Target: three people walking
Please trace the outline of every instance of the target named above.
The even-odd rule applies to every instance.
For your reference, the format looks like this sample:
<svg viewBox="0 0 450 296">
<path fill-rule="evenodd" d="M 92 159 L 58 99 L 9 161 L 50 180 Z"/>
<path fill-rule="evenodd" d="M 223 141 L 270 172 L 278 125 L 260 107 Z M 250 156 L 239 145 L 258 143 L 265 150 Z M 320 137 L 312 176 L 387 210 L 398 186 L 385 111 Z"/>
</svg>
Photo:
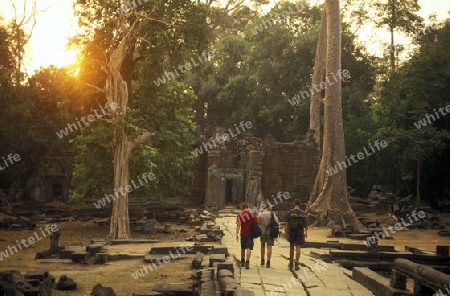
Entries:
<svg viewBox="0 0 450 296">
<path fill-rule="evenodd" d="M 240 241 L 241 247 L 241 267 L 245 266 L 246 270 L 250 268 L 250 261 L 251 255 L 254 245 L 254 238 L 251 225 L 253 220 L 261 226 L 261 266 L 271 267 L 271 260 L 275 238 L 278 237 L 278 226 L 279 220 L 273 211 L 273 206 L 269 203 L 264 205 L 264 211 L 260 213 L 258 218 L 258 213 L 249 211 L 249 206 L 246 202 L 241 205 L 241 211 L 236 218 L 236 241 Z M 301 252 L 301 245 L 303 245 L 307 236 L 307 226 L 305 213 L 300 209 L 301 201 L 298 199 L 294 199 L 294 208 L 288 211 L 285 216 L 285 238 L 290 242 L 289 265 L 290 269 L 295 267 L 295 270 L 299 270 L 299 263 Z"/>
</svg>

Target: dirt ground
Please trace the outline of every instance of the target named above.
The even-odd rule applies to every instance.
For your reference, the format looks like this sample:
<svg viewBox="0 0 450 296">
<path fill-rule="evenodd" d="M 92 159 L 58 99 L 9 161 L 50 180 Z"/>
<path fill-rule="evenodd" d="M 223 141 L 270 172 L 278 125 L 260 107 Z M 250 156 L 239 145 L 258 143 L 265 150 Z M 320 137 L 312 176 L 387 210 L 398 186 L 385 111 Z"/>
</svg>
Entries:
<svg viewBox="0 0 450 296">
<path fill-rule="evenodd" d="M 39 260 L 34 259 L 35 253 L 49 248 L 50 241 L 47 237 L 20 251 L 0 260 L 0 271 L 15 269 L 22 272 L 37 270 L 47 270 L 58 279 L 63 274 L 74 279 L 78 285 L 77 291 L 69 292 L 54 291 L 54 295 L 69 295 L 80 296 L 89 295 L 92 287 L 98 283 L 113 288 L 117 295 L 130 295 L 132 291 L 141 291 L 150 290 L 157 283 L 191 283 L 190 277 L 192 273 L 190 269 L 191 259 L 182 259 L 161 265 L 156 269 L 135 280 L 131 274 L 143 266 L 142 259 L 114 261 L 104 265 L 90 265 L 55 263 L 43 263 Z M 435 245 L 450 245 L 450 237 L 442 237 L 437 235 L 438 230 L 409 230 L 405 228 L 394 234 L 392 239 L 384 239 L 380 241 L 379 245 L 394 245 L 397 251 L 404 250 L 405 246 L 412 246 L 429 250 L 435 250 Z M 90 244 L 90 238 L 105 238 L 110 229 L 106 226 L 99 226 L 95 223 L 89 222 L 74 221 L 68 222 L 56 223 L 61 232 L 60 245 L 67 246 L 78 246 Z M 159 233 L 153 236 L 134 233 L 133 238 L 149 238 L 161 240 L 156 244 L 139 244 L 106 246 L 107 251 L 115 253 L 124 252 L 138 254 L 147 254 L 152 246 L 163 245 L 179 245 L 185 242 L 184 238 L 195 234 L 195 228 L 184 225 L 173 225 L 173 233 L 169 234 Z M 37 224 L 36 230 L 7 231 L 0 229 L 0 252 L 4 252 L 9 246 L 17 246 L 16 240 L 27 239 L 33 236 L 35 231 L 40 234 L 39 228 L 51 223 Z M 307 240 L 323 242 L 329 240 L 339 240 L 340 242 L 357 243 L 363 244 L 363 241 L 350 239 L 329 237 L 330 229 L 323 227 L 309 228 Z M 382 223 L 382 226 L 395 221 L 387 215 L 375 215 Z M 441 221 L 447 225 L 446 229 L 450 229 L 450 215 L 443 215 Z"/>
<path fill-rule="evenodd" d="M 130 295 L 134 291 L 146 291 L 151 289 L 155 283 L 191 283 L 191 272 L 190 267 L 192 259 L 180 259 L 167 264 L 157 265 L 157 269 L 150 271 L 142 277 L 134 280 L 132 273 L 141 268 L 144 264 L 142 259 L 112 261 L 108 264 L 100 265 L 88 264 L 90 265 L 55 263 L 41 263 L 41 260 L 35 260 L 35 253 L 49 248 L 50 241 L 47 237 L 19 251 L 0 261 L 0 271 L 11 270 L 17 270 L 23 273 L 27 271 L 48 270 L 58 280 L 60 276 L 64 274 L 74 279 L 77 284 L 77 291 L 69 292 L 54 291 L 53 295 L 68 295 L 79 296 L 90 295 L 93 286 L 99 283 L 113 288 L 118 296 Z M 90 238 L 105 238 L 109 231 L 109 226 L 98 226 L 94 223 L 75 221 L 71 222 L 56 223 L 61 233 L 59 245 L 64 246 L 83 246 L 90 243 Z M 147 254 L 152 246 L 163 245 L 180 245 L 175 242 L 184 242 L 184 238 L 195 233 L 195 229 L 185 225 L 173 225 L 173 234 L 166 234 L 160 233 L 150 236 L 134 233 L 132 237 L 137 238 L 161 239 L 159 244 L 138 244 L 106 246 L 107 251 L 113 253 L 125 252 L 132 254 Z M 37 225 L 37 230 L 6 231 L 0 229 L 0 252 L 4 252 L 9 246 L 17 246 L 16 240 L 27 239 L 34 236 L 35 231 L 42 237 L 39 227 L 44 228 L 47 223 Z M 179 232 L 180 228 L 188 232 Z"/>
</svg>

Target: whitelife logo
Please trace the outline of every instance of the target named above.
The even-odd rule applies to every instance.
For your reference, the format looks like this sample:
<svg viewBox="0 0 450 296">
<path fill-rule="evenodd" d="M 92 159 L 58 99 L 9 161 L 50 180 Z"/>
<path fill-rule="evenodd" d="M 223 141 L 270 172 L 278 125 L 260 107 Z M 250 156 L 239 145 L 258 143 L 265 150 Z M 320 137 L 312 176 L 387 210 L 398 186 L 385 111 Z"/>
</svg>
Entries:
<svg viewBox="0 0 450 296">
<path fill-rule="evenodd" d="M 202 142 L 202 146 L 198 147 L 200 148 L 195 148 L 191 153 L 194 157 L 198 157 L 198 156 L 203 154 L 204 153 L 203 148 L 204 148 L 206 152 L 210 149 L 217 147 L 217 145 L 215 141 L 216 139 L 218 144 L 222 144 L 226 141 L 230 139 L 230 134 L 232 139 L 241 133 L 240 129 L 238 128 L 236 124 L 234 124 L 236 130 L 236 134 L 233 134 L 232 128 L 228 129 L 229 133 L 225 133 L 221 136 L 217 135 L 215 140 L 214 139 L 206 143 Z M 242 132 L 244 132 L 249 129 L 252 128 L 252 122 L 248 121 L 244 123 L 244 121 L 241 121 L 239 126 L 242 130 Z M 222 141 L 219 140 L 222 139 Z"/>
<path fill-rule="evenodd" d="M 87 126 L 97 118 L 101 118 L 102 116 L 107 114 L 114 110 L 118 108 L 116 103 L 111 103 L 113 104 L 106 103 L 105 105 L 105 109 L 107 109 L 108 113 L 106 113 L 104 109 L 101 107 L 102 114 L 98 114 L 96 108 L 94 111 L 96 118 L 95 117 L 91 114 L 87 116 L 83 116 L 82 115 L 81 120 L 85 127 L 86 126 Z M 76 119 L 76 123 L 69 123 L 65 129 L 58 131 L 60 132 L 55 132 L 60 139 L 69 134 L 69 129 L 71 133 L 72 132 L 79 129 L 83 127 L 77 117 Z M 87 118 L 88 122 L 85 122 Z"/>
<path fill-rule="evenodd" d="M 302 275 L 299 271 L 299 275 L 297 276 L 292 275 L 289 280 L 286 279 L 282 281 L 285 283 L 280 283 L 275 289 L 271 290 L 268 295 L 271 296 L 286 295 L 286 291 L 293 288 L 293 287 L 298 286 L 301 282 L 305 282 L 305 280 L 314 277 L 319 273 L 328 269 L 329 267 L 327 263 L 323 262 L 317 262 L 309 273 L 306 268 L 302 268 L 303 273 Z"/>
<path fill-rule="evenodd" d="M 160 258 L 156 259 L 156 263 L 159 265 L 157 267 L 154 261 L 152 264 L 145 265 L 144 263 L 143 267 L 137 270 L 131 274 L 134 279 L 136 280 L 140 277 L 144 276 L 144 275 L 149 273 L 149 269 L 151 272 L 157 269 L 158 267 L 178 258 L 181 256 L 180 251 L 184 254 L 188 252 L 193 250 L 193 246 L 187 246 L 181 245 L 180 248 L 176 247 L 174 247 L 174 249 L 178 255 L 174 255 L 171 250 L 170 252 L 169 250 L 169 255 L 166 255 Z M 145 274 L 144 273 L 145 270 Z"/>
<path fill-rule="evenodd" d="M 177 69 L 183 74 L 187 71 L 191 70 L 194 67 L 192 66 L 196 67 L 200 65 L 209 59 L 213 58 L 215 54 L 215 52 L 211 50 L 209 51 L 203 51 L 201 55 L 202 56 L 197 56 L 197 60 L 201 63 L 197 64 L 193 56 L 191 59 L 192 65 L 189 61 L 183 65 L 178 65 L 178 67 L 173 67 L 173 72 L 169 71 L 169 72 L 165 71 L 163 76 L 160 77 L 153 81 L 155 85 L 159 87 L 162 84 L 164 84 L 172 79 L 178 78 L 181 74 L 177 71 Z M 174 73 L 175 71 L 176 75 Z"/>
<path fill-rule="evenodd" d="M 418 121 L 415 123 L 414 124 L 417 129 L 420 129 L 427 126 L 427 120 L 429 124 L 430 124 L 440 118 L 438 111 L 440 112 L 443 117 L 449 113 L 450 113 L 450 105 L 447 105 L 445 108 L 445 112 L 443 107 L 439 107 L 437 112 L 436 109 L 433 109 L 434 113 L 434 115 L 432 114 L 426 114 L 426 115 L 423 119 Z"/>
<path fill-rule="evenodd" d="M 31 245 L 35 244 L 37 239 L 37 241 L 39 241 L 46 237 L 48 237 L 42 228 L 43 227 L 40 227 L 41 233 L 43 237 L 40 237 L 36 231 L 34 232 L 34 236 L 30 236 L 27 240 L 23 239 L 19 242 L 16 239 L 17 246 L 8 246 L 5 250 L 4 252 L 0 252 L 0 261 L 9 257 L 16 253 L 20 250 L 20 252 L 23 248 L 27 248 Z M 50 225 L 47 224 L 45 227 L 45 230 L 49 236 L 53 232 L 59 231 L 58 230 L 58 228 L 56 224 Z"/>
<path fill-rule="evenodd" d="M 141 186 L 137 185 L 136 184 L 134 180 L 131 181 L 132 186 L 128 185 L 124 188 L 120 187 L 118 190 L 114 189 L 114 194 L 105 194 L 105 197 L 104 197 L 96 202 L 93 203 L 96 208 L 98 209 L 105 206 L 110 203 L 116 199 L 119 199 L 119 191 L 122 197 L 123 196 L 127 193 L 129 193 L 134 190 L 144 185 L 139 175 L 138 177 L 138 181 Z M 147 183 L 151 180 L 155 180 L 155 175 L 152 173 L 144 173 L 141 178 L 145 180 L 145 183 Z M 125 190 L 126 192 L 123 191 Z"/>
<path fill-rule="evenodd" d="M 257 201 L 259 204 L 259 212 L 257 206 L 254 207 L 254 212 L 261 213 L 269 206 L 273 207 L 283 202 L 291 197 L 289 192 L 284 192 L 278 191 L 276 198 L 272 193 L 272 202 L 271 202 L 266 198 L 264 202 L 261 200 L 261 196 L 259 196 L 257 197 Z M 278 204 L 277 198 L 279 201 L 279 203 Z M 283 199 L 281 198 L 284 198 L 284 200 Z"/>
<path fill-rule="evenodd" d="M 376 243 L 381 239 L 383 238 L 390 237 L 388 230 L 389 229 L 391 233 L 395 233 L 403 228 L 411 225 L 414 223 L 419 221 L 419 219 L 423 219 L 426 215 L 425 216 L 425 212 L 421 211 L 417 212 L 418 211 L 414 211 L 411 213 L 411 217 L 408 213 L 406 218 L 408 219 L 410 223 L 406 222 L 405 222 L 404 218 L 400 218 L 402 223 L 397 223 L 394 225 L 389 225 L 386 230 L 386 227 L 383 227 L 383 231 L 378 232 L 374 232 L 376 233 L 370 237 L 369 236 L 365 242 L 365 243 L 368 247 Z M 410 218 L 413 217 L 414 221 Z"/>
<path fill-rule="evenodd" d="M 292 7 L 290 6 L 288 11 L 284 11 L 280 13 L 275 13 L 276 17 L 277 18 L 272 18 L 263 20 L 260 24 L 261 25 L 257 25 L 250 29 L 255 36 L 259 33 L 272 26 L 276 23 L 276 19 L 285 19 L 290 15 L 294 15 L 296 12 L 290 8 Z M 306 2 L 307 1 L 304 1 L 296 5 L 297 8 L 297 12 L 301 12 L 301 10 L 306 8 L 308 6 Z M 301 8 L 299 6 L 300 4 Z"/>
<path fill-rule="evenodd" d="M 5 157 L 2 157 L 3 161 L 4 167 L 0 164 L 0 171 L 4 170 L 5 169 L 11 165 L 12 165 L 16 162 L 20 161 L 21 159 L 19 154 L 14 154 L 16 155 L 9 154 L 5 160 Z"/>
<path fill-rule="evenodd" d="M 355 163 L 357 163 L 359 159 L 360 160 L 366 159 L 365 158 L 365 156 L 369 156 L 378 151 L 388 146 L 388 142 L 386 140 L 382 140 L 382 141 L 377 140 L 374 144 L 377 149 L 376 151 L 370 142 L 369 146 L 370 148 L 373 153 L 369 152 L 365 146 L 364 149 L 363 149 L 365 153 L 361 152 L 357 153 L 356 158 L 357 156 L 358 160 L 355 159 L 355 155 L 351 154 L 351 155 L 349 159 L 346 155 L 346 162 L 344 161 L 340 161 L 342 162 L 337 161 L 335 166 L 330 168 L 326 170 L 326 173 L 330 176 L 331 176 L 337 173 L 341 170 L 343 170 L 352 165 L 352 160 L 354 164 Z M 348 162 L 348 167 L 347 165 Z M 338 169 L 339 166 L 339 170 Z"/>
<path fill-rule="evenodd" d="M 288 99 L 288 102 L 293 106 L 294 106 L 299 103 L 306 99 L 306 97 L 309 98 L 312 96 L 313 92 L 319 92 L 323 90 L 328 86 L 332 86 L 333 85 L 344 78 L 346 78 L 350 77 L 350 73 L 348 70 L 344 69 L 345 70 L 339 70 L 337 74 L 332 73 L 332 81 L 328 75 L 326 78 L 326 82 L 322 82 L 318 85 L 314 85 L 310 88 L 309 92 L 304 90 L 299 91 L 299 93 L 290 99 Z M 301 95 L 302 99 L 299 99 Z"/>
</svg>

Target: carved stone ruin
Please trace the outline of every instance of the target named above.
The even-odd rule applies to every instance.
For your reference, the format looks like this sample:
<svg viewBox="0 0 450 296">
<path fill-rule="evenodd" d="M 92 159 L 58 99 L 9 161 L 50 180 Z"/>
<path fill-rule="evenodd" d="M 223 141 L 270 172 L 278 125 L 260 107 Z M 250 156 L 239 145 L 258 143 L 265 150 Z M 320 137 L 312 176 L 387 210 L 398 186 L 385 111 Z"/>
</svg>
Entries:
<svg viewBox="0 0 450 296">
<path fill-rule="evenodd" d="M 441 294 L 446 293 L 450 293 L 448 285 L 450 284 L 450 275 L 445 274 L 427 266 L 415 263 L 406 259 L 399 258 L 394 260 L 394 265 L 391 278 L 391 285 L 393 288 L 406 289 L 406 282 L 408 278 L 412 279 L 414 282 L 414 295 L 424 295 L 432 292 Z"/>
</svg>

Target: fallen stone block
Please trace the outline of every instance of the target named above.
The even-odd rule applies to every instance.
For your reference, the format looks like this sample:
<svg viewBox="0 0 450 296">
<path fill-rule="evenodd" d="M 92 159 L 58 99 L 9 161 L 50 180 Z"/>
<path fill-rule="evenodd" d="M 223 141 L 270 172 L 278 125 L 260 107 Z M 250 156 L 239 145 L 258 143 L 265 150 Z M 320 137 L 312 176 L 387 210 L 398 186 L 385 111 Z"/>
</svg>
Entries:
<svg viewBox="0 0 450 296">
<path fill-rule="evenodd" d="M 222 270 L 218 270 L 217 275 L 218 280 L 219 280 L 224 277 L 229 277 L 234 278 L 234 274 L 229 270 L 225 269 L 220 269 Z"/>
<path fill-rule="evenodd" d="M 89 258 L 89 253 L 87 252 L 75 252 L 71 254 L 71 258 L 73 262 L 77 263 L 81 263 L 84 264 L 88 262 Z"/>
<path fill-rule="evenodd" d="M 197 252 L 193 260 L 192 261 L 191 267 L 192 269 L 196 269 L 201 268 L 202 262 L 204 255 L 203 253 L 199 252 Z"/>
<path fill-rule="evenodd" d="M 115 239 L 110 241 L 111 245 L 128 244 L 146 244 L 157 243 L 160 241 L 157 239 Z"/>
<path fill-rule="evenodd" d="M 197 220 L 192 220 L 187 222 L 187 225 L 192 226 L 201 226 L 203 223 L 203 221 L 199 219 Z"/>
<path fill-rule="evenodd" d="M 55 264 L 71 264 L 74 262 L 70 259 L 66 259 L 52 258 L 50 259 L 42 259 L 41 258 L 40 263 Z"/>
<path fill-rule="evenodd" d="M 439 245 L 437 246 L 436 247 L 436 254 L 439 256 L 445 257 L 449 257 L 450 255 L 450 246 L 447 246 Z"/>
<path fill-rule="evenodd" d="M 59 253 L 59 258 L 62 259 L 71 259 L 71 254 L 75 252 L 74 250 L 61 250 Z"/>
<path fill-rule="evenodd" d="M 225 262 L 226 259 L 224 254 L 211 254 L 209 260 L 209 266 L 212 267 L 214 263 L 218 263 Z"/>
<path fill-rule="evenodd" d="M 235 291 L 234 296 L 253 296 L 255 295 L 253 291 L 247 290 L 240 288 Z"/>
<path fill-rule="evenodd" d="M 376 253 L 368 253 L 365 251 L 355 251 L 335 250 L 330 250 L 330 254 L 333 258 L 338 259 L 370 259 L 381 259 L 380 255 Z"/>
<path fill-rule="evenodd" d="M 240 289 L 240 285 L 237 280 L 231 277 L 223 277 L 218 280 L 222 294 L 222 295 L 227 296 L 233 296 L 235 292 L 239 287 Z"/>
<path fill-rule="evenodd" d="M 90 240 L 91 244 L 100 244 L 105 245 L 107 243 L 105 239 L 101 238 L 93 238 Z"/>
<path fill-rule="evenodd" d="M 215 281 L 211 280 L 201 284 L 200 289 L 200 296 L 207 296 L 216 295 L 216 288 Z"/>
<path fill-rule="evenodd" d="M 210 254 L 224 254 L 225 256 L 229 256 L 228 249 L 225 245 L 215 245 L 211 251 Z"/>
<path fill-rule="evenodd" d="M 35 258 L 36 259 L 47 259 L 52 257 L 52 252 L 49 250 L 43 250 L 45 251 L 38 252 L 36 253 Z"/>
<path fill-rule="evenodd" d="M 146 233 L 151 234 L 155 234 L 157 232 L 158 222 L 154 219 L 150 219 L 145 221 L 143 232 Z"/>
<path fill-rule="evenodd" d="M 116 296 L 116 295 L 113 289 L 109 287 L 104 287 L 100 284 L 98 284 L 93 287 L 93 288 L 90 296 Z"/>
<path fill-rule="evenodd" d="M 217 272 L 218 272 L 223 269 L 228 270 L 234 275 L 234 263 L 231 261 L 227 261 L 223 263 L 218 263 L 217 266 Z"/>
<path fill-rule="evenodd" d="M 51 296 L 52 294 L 52 292 L 49 285 L 45 284 L 44 282 L 40 282 L 39 290 L 39 294 L 37 295 L 42 296 Z"/>
<path fill-rule="evenodd" d="M 77 286 L 77 283 L 71 278 L 69 278 L 65 275 L 61 275 L 61 276 L 57 284 L 57 289 L 61 291 L 72 291 L 76 290 Z"/>
<path fill-rule="evenodd" d="M 48 271 L 36 271 L 28 272 L 26 276 L 17 271 L 11 270 L 8 271 L 0 272 L 0 295 L 11 296 L 52 296 L 49 288 L 54 281 L 54 277 L 49 274 Z"/>
<path fill-rule="evenodd" d="M 29 271 L 24 274 L 24 278 L 29 279 L 36 279 L 40 281 L 42 281 L 50 276 L 48 271 Z"/>
<path fill-rule="evenodd" d="M 201 234 L 206 234 L 211 231 L 209 230 L 211 229 L 209 229 L 205 227 L 202 227 L 197 231 Z"/>
<path fill-rule="evenodd" d="M 206 234 L 199 234 L 201 235 L 196 235 L 195 238 L 196 241 L 205 242 L 212 242 L 215 240 L 211 238 Z"/>
<path fill-rule="evenodd" d="M 95 256 L 95 254 L 102 252 L 103 245 L 101 244 L 91 244 L 86 247 L 86 251 L 90 253 L 90 256 Z"/>
<path fill-rule="evenodd" d="M 353 279 L 371 291 L 374 295 L 397 296 L 403 295 L 406 296 L 411 296 L 414 294 L 406 290 L 402 290 L 390 287 L 390 279 L 384 277 L 368 268 L 362 267 L 354 267 L 352 274 Z"/>
<path fill-rule="evenodd" d="M 177 250 L 182 254 L 191 254 L 195 255 L 197 252 L 201 252 L 205 254 L 209 253 L 210 250 L 212 250 L 213 246 L 197 245 L 193 245 L 187 246 L 181 245 L 183 246 L 167 247 L 152 247 L 149 253 L 150 254 L 167 254 L 171 253 L 175 255 L 177 255 Z"/>
<path fill-rule="evenodd" d="M 143 292 L 141 291 L 139 292 L 133 292 L 132 296 L 163 296 L 165 295 L 157 291 L 147 291 Z"/>
<path fill-rule="evenodd" d="M 163 295 L 185 296 L 199 295 L 198 294 L 194 289 L 193 285 L 189 284 L 155 284 L 152 290 L 157 291 L 163 293 Z"/>
<path fill-rule="evenodd" d="M 168 263 L 172 261 L 185 258 L 186 257 L 182 255 L 178 256 L 177 254 L 173 255 L 169 254 L 148 254 L 144 256 L 144 262 L 147 263 L 158 263 L 163 264 Z"/>
<path fill-rule="evenodd" d="M 36 288 L 37 287 L 39 287 L 41 282 L 40 280 L 34 279 L 29 279 L 27 280 L 29 284 Z"/>
<path fill-rule="evenodd" d="M 108 262 L 108 260 L 109 254 L 107 253 L 97 253 L 96 255 L 95 253 L 95 257 L 94 264 L 104 264 Z"/>
<path fill-rule="evenodd" d="M 349 270 L 351 270 L 355 267 L 365 267 L 369 268 L 374 271 L 380 271 L 389 272 L 391 271 L 393 266 L 393 262 L 382 261 L 378 260 L 369 261 L 363 260 L 358 260 L 338 259 L 340 260 L 335 260 L 335 263 L 339 264 L 343 267 Z"/>
</svg>

